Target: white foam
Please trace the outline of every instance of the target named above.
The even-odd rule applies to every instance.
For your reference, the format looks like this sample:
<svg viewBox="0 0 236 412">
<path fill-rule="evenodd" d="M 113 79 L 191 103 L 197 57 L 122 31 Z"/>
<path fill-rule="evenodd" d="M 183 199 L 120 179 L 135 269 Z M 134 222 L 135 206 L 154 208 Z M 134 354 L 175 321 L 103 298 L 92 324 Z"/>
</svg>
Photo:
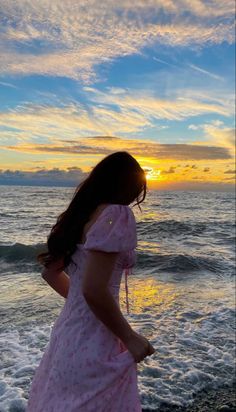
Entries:
<svg viewBox="0 0 236 412">
<path fill-rule="evenodd" d="M 170 314 L 168 320 L 162 318 L 156 321 L 156 328 L 157 334 L 150 339 L 156 350 L 155 354 L 150 358 L 147 357 L 143 362 L 139 364 L 139 381 L 143 406 L 146 408 L 155 408 L 163 402 L 184 406 L 191 404 L 196 393 L 205 388 L 216 388 L 223 385 L 232 385 L 234 374 L 234 353 L 233 332 L 231 325 L 234 321 L 234 311 L 230 308 L 223 308 L 202 317 L 200 313 L 189 320 L 188 315 L 181 314 L 182 321 Z M 199 318 L 197 322 L 193 319 Z"/>
<path fill-rule="evenodd" d="M 43 353 L 44 348 L 49 338 L 51 327 L 47 326 L 40 327 L 36 326 L 29 327 L 26 330 L 22 329 L 18 330 L 14 329 L 2 333 L 0 339 L 1 363 L 0 388 L 0 412 L 9 412 L 7 411 L 21 412 L 25 411 L 28 396 L 28 392 L 33 375 Z"/>
<path fill-rule="evenodd" d="M 216 388 L 224 384 L 231 384 L 233 377 L 234 347 L 234 341 L 230 324 L 233 320 L 233 309 L 227 308 L 212 311 L 204 315 L 196 311 L 194 316 L 189 317 L 188 313 L 169 313 L 168 317 L 164 316 L 157 318 L 153 316 L 154 336 L 150 339 L 157 351 L 152 357 L 148 357 L 138 365 L 139 373 L 138 378 L 143 407 L 155 408 L 163 402 L 175 405 L 190 405 L 194 398 L 194 394 L 206 387 Z M 15 411 L 24 411 L 26 406 L 29 388 L 35 370 L 39 362 L 50 336 L 51 326 L 36 326 L 32 324 L 23 329 L 12 329 L 1 334 L 0 347 L 3 355 L 2 362 L 2 375 L 0 381 L 0 412 Z M 141 322 L 139 326 L 135 325 L 135 316 L 133 316 L 132 322 L 135 329 L 141 333 L 145 323 Z M 147 323 L 152 323 L 152 316 L 148 316 Z M 140 315 L 137 315 L 137 325 L 140 321 Z"/>
</svg>

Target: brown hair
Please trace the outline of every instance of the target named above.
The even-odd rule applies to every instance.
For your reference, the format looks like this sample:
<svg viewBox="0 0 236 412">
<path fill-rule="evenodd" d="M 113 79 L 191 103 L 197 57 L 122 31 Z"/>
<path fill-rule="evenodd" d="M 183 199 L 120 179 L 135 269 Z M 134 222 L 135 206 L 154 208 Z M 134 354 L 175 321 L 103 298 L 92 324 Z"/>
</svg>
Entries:
<svg viewBox="0 0 236 412">
<path fill-rule="evenodd" d="M 146 176 L 144 171 L 135 158 L 125 151 L 118 151 L 107 156 L 100 161 L 92 170 L 86 179 L 77 186 L 70 203 L 66 210 L 59 215 L 56 223 L 52 228 L 47 240 L 47 252 L 40 253 L 36 259 L 46 267 L 52 262 L 63 259 L 63 269 L 70 263 L 72 254 L 76 251 L 76 244 L 80 242 L 85 224 L 89 220 L 90 216 L 99 205 L 104 203 L 128 205 L 136 200 L 135 206 L 140 204 L 146 198 Z"/>
</svg>

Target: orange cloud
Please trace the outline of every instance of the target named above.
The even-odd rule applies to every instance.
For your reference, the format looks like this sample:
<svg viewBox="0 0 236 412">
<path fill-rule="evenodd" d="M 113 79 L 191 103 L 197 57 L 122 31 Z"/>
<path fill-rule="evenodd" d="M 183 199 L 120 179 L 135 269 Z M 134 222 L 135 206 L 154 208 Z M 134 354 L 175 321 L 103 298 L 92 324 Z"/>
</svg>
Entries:
<svg viewBox="0 0 236 412">
<path fill-rule="evenodd" d="M 46 153 L 75 154 L 107 154 L 120 149 L 129 151 L 138 156 L 155 158 L 157 159 L 188 160 L 199 160 L 210 159 L 214 160 L 221 159 L 230 159 L 231 156 L 227 148 L 223 147 L 187 144 L 164 144 L 142 139 L 125 139 L 114 137 L 110 139 L 99 136 L 99 138 L 94 137 L 86 138 L 82 138 L 68 142 L 65 141 L 52 144 L 21 144 L 14 146 L 3 146 L 3 148 L 15 151 L 23 152 L 38 153 L 42 152 Z"/>
</svg>

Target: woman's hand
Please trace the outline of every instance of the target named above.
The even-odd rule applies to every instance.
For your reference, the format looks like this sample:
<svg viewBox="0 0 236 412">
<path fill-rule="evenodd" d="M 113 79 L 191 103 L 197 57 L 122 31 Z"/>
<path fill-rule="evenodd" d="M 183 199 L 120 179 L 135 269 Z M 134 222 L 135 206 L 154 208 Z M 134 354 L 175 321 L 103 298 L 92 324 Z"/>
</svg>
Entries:
<svg viewBox="0 0 236 412">
<path fill-rule="evenodd" d="M 141 362 L 144 358 L 153 354 L 156 350 L 148 340 L 143 336 L 134 331 L 133 330 L 130 336 L 126 342 L 124 342 L 127 348 L 131 353 L 137 363 Z"/>
</svg>

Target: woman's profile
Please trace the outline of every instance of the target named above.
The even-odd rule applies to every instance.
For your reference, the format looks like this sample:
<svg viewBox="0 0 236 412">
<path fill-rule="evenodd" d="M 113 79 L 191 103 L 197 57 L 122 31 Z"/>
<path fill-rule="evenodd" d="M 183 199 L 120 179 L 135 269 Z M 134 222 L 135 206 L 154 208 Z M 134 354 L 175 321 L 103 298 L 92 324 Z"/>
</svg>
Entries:
<svg viewBox="0 0 236 412">
<path fill-rule="evenodd" d="M 50 339 L 32 381 L 27 408 L 28 412 L 142 412 L 137 382 L 137 363 L 156 351 L 146 338 L 134 331 L 121 312 L 119 302 L 119 292 L 122 274 L 135 265 L 135 249 L 137 242 L 135 217 L 129 205 L 133 202 L 138 206 L 146 197 L 146 176 L 136 159 L 127 152 L 120 151 L 108 155 L 95 166 L 85 180 L 78 185 L 67 209 L 60 214 L 47 239 L 47 251 L 38 255 L 38 259 L 44 266 L 42 276 L 53 289 L 65 298 L 65 303 L 51 331 Z"/>
</svg>

